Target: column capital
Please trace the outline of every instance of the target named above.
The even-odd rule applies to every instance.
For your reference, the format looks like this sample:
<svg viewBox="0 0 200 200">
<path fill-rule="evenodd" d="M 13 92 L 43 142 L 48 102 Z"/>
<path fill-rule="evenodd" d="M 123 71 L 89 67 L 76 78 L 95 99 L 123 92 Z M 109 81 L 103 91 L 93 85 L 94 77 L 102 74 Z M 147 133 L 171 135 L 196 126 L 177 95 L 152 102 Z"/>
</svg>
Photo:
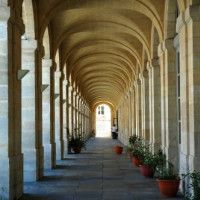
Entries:
<svg viewBox="0 0 200 200">
<path fill-rule="evenodd" d="M 181 32 L 182 28 L 186 25 L 185 18 L 185 12 L 181 12 L 178 17 L 177 19 L 176 28 L 176 32 L 179 33 Z"/>
<path fill-rule="evenodd" d="M 32 39 L 30 40 L 22 40 L 22 48 L 23 52 L 30 52 L 31 53 L 35 51 L 37 47 L 37 40 Z"/>
<path fill-rule="evenodd" d="M 53 60 L 52 61 L 52 67 L 51 67 L 54 72 L 56 72 L 57 67 L 57 63 Z"/>
<path fill-rule="evenodd" d="M 55 78 L 60 78 L 62 74 L 61 75 L 61 71 L 55 71 Z"/>
<path fill-rule="evenodd" d="M 195 21 L 200 21 L 200 5 L 198 4 L 194 5 L 192 5 L 188 7 L 185 11 L 185 20 L 187 24 L 188 24 L 190 20 Z"/>
<path fill-rule="evenodd" d="M 160 57 L 165 51 L 174 49 L 174 40 L 172 39 L 167 39 L 165 40 L 159 44 L 158 49 L 158 56 Z"/>
<path fill-rule="evenodd" d="M 150 62 L 151 67 L 160 67 L 160 59 L 158 58 L 153 58 Z"/>
<path fill-rule="evenodd" d="M 63 80 L 63 83 L 66 87 L 68 84 L 68 80 Z"/>
<path fill-rule="evenodd" d="M 192 20 L 193 21 L 200 21 L 200 5 L 198 4 L 194 5 L 192 5 L 187 8 L 184 12 L 181 12 L 177 20 L 176 31 L 178 33 L 180 33 L 183 27 L 187 24 Z"/>
<path fill-rule="evenodd" d="M 73 94 L 75 97 L 77 93 L 76 90 L 73 89 Z"/>
<path fill-rule="evenodd" d="M 52 65 L 52 59 L 47 58 L 43 58 L 42 61 L 42 68 L 45 67 L 46 68 L 50 68 Z"/>
<path fill-rule="evenodd" d="M 144 69 L 142 74 L 144 78 L 148 78 L 149 77 L 148 74 L 148 70 L 146 69 Z"/>
<path fill-rule="evenodd" d="M 40 53 L 41 57 L 44 57 L 45 53 L 45 49 L 42 43 L 40 42 L 38 42 L 37 47 L 37 51 Z M 55 65 L 53 66 L 56 67 L 57 66 L 55 61 L 54 60 Z M 55 69 L 56 71 L 56 68 Z"/>
<path fill-rule="evenodd" d="M 73 91 L 73 87 L 71 86 L 69 86 L 68 89 L 72 92 Z"/>
<path fill-rule="evenodd" d="M 133 91 L 135 91 L 136 87 L 136 85 L 135 80 L 132 86 Z"/>
</svg>

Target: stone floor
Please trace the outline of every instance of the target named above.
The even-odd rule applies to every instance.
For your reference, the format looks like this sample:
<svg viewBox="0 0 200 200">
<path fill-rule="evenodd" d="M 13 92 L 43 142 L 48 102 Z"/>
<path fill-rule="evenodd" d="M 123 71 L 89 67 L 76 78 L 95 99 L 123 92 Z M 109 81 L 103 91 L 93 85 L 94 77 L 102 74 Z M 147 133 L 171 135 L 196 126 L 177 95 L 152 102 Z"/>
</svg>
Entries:
<svg viewBox="0 0 200 200">
<path fill-rule="evenodd" d="M 25 193 L 21 199 L 22 200 L 96 200 L 151 200 L 168 199 L 166 198 L 162 198 L 157 185 L 156 179 L 147 179 L 142 177 L 138 168 L 135 168 L 130 158 L 124 153 L 121 155 L 116 155 L 114 151 L 114 146 L 121 143 L 119 141 L 108 138 L 92 138 L 87 143 L 87 148 L 80 154 L 68 154 L 66 160 L 58 161 L 57 164 L 57 169 L 45 171 L 44 181 L 25 183 L 24 190 Z M 182 200 L 181 196 L 173 199 L 176 200 Z"/>
</svg>

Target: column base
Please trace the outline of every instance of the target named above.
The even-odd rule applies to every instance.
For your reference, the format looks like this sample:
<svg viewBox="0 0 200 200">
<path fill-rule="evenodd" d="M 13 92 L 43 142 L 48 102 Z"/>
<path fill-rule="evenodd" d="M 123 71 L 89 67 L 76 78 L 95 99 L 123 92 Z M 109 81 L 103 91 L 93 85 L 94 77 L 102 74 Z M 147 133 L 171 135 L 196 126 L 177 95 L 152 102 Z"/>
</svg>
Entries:
<svg viewBox="0 0 200 200">
<path fill-rule="evenodd" d="M 66 140 L 61 141 L 62 143 L 62 153 L 61 158 L 62 160 L 67 157 L 66 156 L 68 153 L 68 141 Z"/>
<path fill-rule="evenodd" d="M 5 199 L 9 199 L 12 200 L 17 199 L 21 197 L 23 193 L 23 154 L 19 154 L 19 155 L 8 158 L 1 158 L 0 167 L 0 187 L 3 189 L 0 191 L 0 195 Z"/>
<path fill-rule="evenodd" d="M 61 152 L 62 148 L 61 150 L 62 146 L 62 141 L 58 141 L 57 143 L 56 141 L 56 160 L 61 160 L 62 158 Z"/>
<path fill-rule="evenodd" d="M 53 168 L 52 159 L 52 147 L 53 149 L 52 144 L 45 144 L 43 145 L 44 149 L 44 170 L 48 170 Z"/>
<path fill-rule="evenodd" d="M 42 179 L 44 175 L 44 150 L 43 146 L 41 147 L 36 149 L 37 155 L 37 162 L 38 160 L 37 165 L 37 174 L 36 172 L 37 176 L 37 181 L 42 180 Z"/>
<path fill-rule="evenodd" d="M 23 165 L 24 169 L 23 174 L 24 178 L 24 182 L 33 182 L 37 180 L 36 171 L 36 150 L 34 149 L 32 150 L 24 150 L 24 167 Z"/>
<path fill-rule="evenodd" d="M 52 143 L 52 168 L 54 168 L 55 170 L 56 166 L 56 143 Z"/>
</svg>

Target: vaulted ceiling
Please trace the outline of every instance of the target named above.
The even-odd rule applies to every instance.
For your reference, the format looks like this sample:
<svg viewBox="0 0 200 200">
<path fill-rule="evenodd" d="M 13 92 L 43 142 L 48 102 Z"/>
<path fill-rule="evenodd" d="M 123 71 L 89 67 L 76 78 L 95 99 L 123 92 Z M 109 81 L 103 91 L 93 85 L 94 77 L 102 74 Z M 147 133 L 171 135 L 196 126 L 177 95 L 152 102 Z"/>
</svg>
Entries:
<svg viewBox="0 0 200 200">
<path fill-rule="evenodd" d="M 111 103 L 116 107 L 119 103 L 120 99 L 127 91 L 131 86 L 136 78 L 138 73 L 143 70 L 144 66 L 145 60 L 149 60 L 154 57 L 152 39 L 153 29 L 159 41 L 162 41 L 164 36 L 164 24 L 165 0 L 47 0 L 38 0 L 37 4 L 38 22 L 39 20 L 38 28 L 39 36 L 42 38 L 47 27 L 49 27 L 51 42 L 51 56 L 54 58 L 59 49 L 61 65 L 61 70 L 66 63 L 67 69 L 67 76 L 71 78 L 71 85 L 75 84 L 77 88 L 91 106 L 99 101 L 107 101 Z"/>
</svg>

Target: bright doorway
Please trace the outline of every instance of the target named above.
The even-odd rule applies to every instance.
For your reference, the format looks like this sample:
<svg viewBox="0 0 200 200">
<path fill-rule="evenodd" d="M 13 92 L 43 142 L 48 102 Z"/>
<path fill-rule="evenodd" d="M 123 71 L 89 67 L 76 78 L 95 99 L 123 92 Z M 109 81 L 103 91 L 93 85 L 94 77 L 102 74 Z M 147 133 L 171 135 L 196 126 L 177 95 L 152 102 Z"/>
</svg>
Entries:
<svg viewBox="0 0 200 200">
<path fill-rule="evenodd" d="M 96 109 L 96 137 L 111 137 L 111 110 L 109 106 L 105 104 L 103 104 L 99 105 Z"/>
</svg>

